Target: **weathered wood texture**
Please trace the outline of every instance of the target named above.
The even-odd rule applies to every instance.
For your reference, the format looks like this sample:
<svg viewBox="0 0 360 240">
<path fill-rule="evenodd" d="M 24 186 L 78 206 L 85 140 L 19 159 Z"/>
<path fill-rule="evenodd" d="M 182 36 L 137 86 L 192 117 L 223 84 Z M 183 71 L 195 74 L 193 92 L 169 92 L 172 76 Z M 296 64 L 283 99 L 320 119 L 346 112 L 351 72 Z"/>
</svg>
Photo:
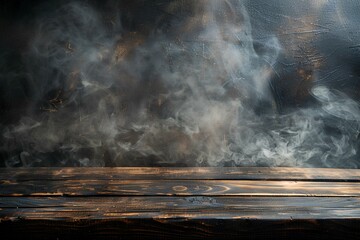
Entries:
<svg viewBox="0 0 360 240">
<path fill-rule="evenodd" d="M 325 182 L 280 181 L 273 181 L 225 180 L 126 180 L 66 180 L 49 182 L 39 181 L 32 181 L 20 182 L 2 181 L 0 187 L 0 196 L 107 196 L 127 196 L 131 195 L 138 196 L 190 196 L 194 195 L 209 196 L 310 196 L 329 196 L 360 197 L 360 184 L 356 182 L 336 182 L 336 184 Z"/>
<path fill-rule="evenodd" d="M 3 239 L 75 239 L 80 237 L 90 239 L 242 239 L 360 239 L 360 170 L 332 169 L 252 168 L 68 168 L 62 169 L 46 168 L 34 169 L 0 169 L 0 231 L 11 235 Z"/>
<path fill-rule="evenodd" d="M 109 180 L 113 179 L 118 180 L 122 179 L 129 180 L 134 180 L 138 179 L 142 180 L 147 179 L 161 180 L 166 179 L 200 179 L 204 180 L 209 179 L 214 180 L 218 179 L 227 180 L 299 180 L 303 181 L 307 180 L 314 181 L 360 181 L 360 171 L 356 169 L 335 169 L 325 168 L 321 169 L 315 168 L 293 168 L 283 167 L 279 168 L 239 167 L 220 167 L 186 168 L 144 167 L 135 167 L 93 168 L 84 168 L 14 168 L 10 169 L 4 168 L 0 168 L 0 180 L 14 180 L 18 181 L 39 180 L 43 180 L 47 181 L 72 179 L 81 180 Z"/>
</svg>

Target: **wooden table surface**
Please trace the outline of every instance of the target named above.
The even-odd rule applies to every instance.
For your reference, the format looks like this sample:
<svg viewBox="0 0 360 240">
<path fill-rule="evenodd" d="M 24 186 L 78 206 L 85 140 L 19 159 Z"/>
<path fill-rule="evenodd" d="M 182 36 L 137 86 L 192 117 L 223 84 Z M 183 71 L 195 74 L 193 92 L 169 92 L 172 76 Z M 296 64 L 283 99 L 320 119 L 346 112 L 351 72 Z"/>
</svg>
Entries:
<svg viewBox="0 0 360 240">
<path fill-rule="evenodd" d="M 253 239 L 360 239 L 360 170 L 338 169 L 262 168 L 60 168 L 28 168 L 6 169 L 0 170 L 0 232 L 10 234 L 5 239 L 73 239 L 82 237 L 89 239 Z"/>
</svg>

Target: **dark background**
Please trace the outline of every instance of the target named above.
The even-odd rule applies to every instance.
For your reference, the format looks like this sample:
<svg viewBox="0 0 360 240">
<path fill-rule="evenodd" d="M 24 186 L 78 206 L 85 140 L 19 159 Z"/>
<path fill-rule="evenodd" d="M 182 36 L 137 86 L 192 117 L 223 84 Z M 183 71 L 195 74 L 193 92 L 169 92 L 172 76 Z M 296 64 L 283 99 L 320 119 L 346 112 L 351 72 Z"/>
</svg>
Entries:
<svg viewBox="0 0 360 240">
<path fill-rule="evenodd" d="M 280 1 L 253 0 L 244 2 L 251 19 L 255 50 L 261 52 L 265 39 L 274 34 L 279 38 L 281 44 L 284 49 L 276 65 L 277 75 L 271 80 L 272 92 L 279 114 L 286 113 L 289 109 L 306 107 L 316 103 L 309 91 L 314 84 L 319 83 L 341 91 L 357 101 L 360 101 L 360 32 L 359 28 L 360 18 L 360 1 L 329 1 L 320 7 L 315 4 L 323 1 L 295 1 L 290 0 Z M 30 105 L 39 100 L 36 91 L 36 86 L 31 85 L 27 78 L 23 57 L 36 30 L 38 17 L 57 8 L 66 1 L 45 1 L 41 0 L 29 1 L 15 0 L 11 1 L 1 1 L 0 8 L 0 127 L 17 122 L 26 112 Z M 189 1 L 180 1 L 162 0 L 148 1 L 140 0 L 104 1 L 91 0 L 87 2 L 96 7 L 103 15 L 105 19 L 118 11 L 122 12 L 121 21 L 125 31 L 138 32 L 145 36 L 153 34 L 160 28 L 165 31 L 170 29 L 174 19 L 192 16 L 191 9 L 187 7 Z M 6 152 L 0 152 L 0 159 L 6 159 L 10 154 Z M 172 12 L 168 10 L 169 3 L 176 6 Z M 169 34 L 182 34 L 174 33 L 169 30 Z"/>
<path fill-rule="evenodd" d="M 311 98 L 306 92 L 312 84 L 305 81 L 309 76 L 312 81 L 322 82 L 333 88 L 340 89 L 355 99 L 360 99 L 360 83 L 359 79 L 360 71 L 360 30 L 358 30 L 360 5 L 357 1 L 330 1 L 318 9 L 313 6 L 315 1 L 268 1 L 257 0 L 253 1 L 245 1 L 252 23 L 255 48 L 261 50 L 262 41 L 275 33 L 286 50 L 279 61 L 277 70 L 279 74 L 273 81 L 273 90 L 280 110 L 287 107 L 300 106 L 306 105 Z M 66 1 L 45 1 L 41 0 L 29 1 L 13 0 L 15 1 L 1 1 L 0 6 L 0 61 L 1 72 L 0 99 L 1 122 L 6 124 L 17 120 L 21 114 L 21 110 L 26 108 L 27 104 L 32 98 L 32 86 L 29 86 L 23 69 L 22 56 L 29 46 L 29 42 L 36 31 L 36 19 L 47 12 L 55 10 Z M 118 1 L 103 1 L 91 0 L 87 2 L 93 5 L 103 13 L 104 17 L 109 16 L 117 11 L 121 11 L 121 19 L 123 27 L 128 31 L 134 31 L 141 32 L 145 35 L 149 35 L 157 28 L 168 28 L 174 18 L 183 18 L 191 15 L 190 10 L 185 8 L 187 1 L 143 1 L 130 1 L 126 0 Z M 179 7 L 172 12 L 166 10 L 168 6 L 175 3 Z M 19 76 L 6 76 L 7 72 L 17 72 Z M 316 80 L 313 71 L 317 71 Z"/>
</svg>

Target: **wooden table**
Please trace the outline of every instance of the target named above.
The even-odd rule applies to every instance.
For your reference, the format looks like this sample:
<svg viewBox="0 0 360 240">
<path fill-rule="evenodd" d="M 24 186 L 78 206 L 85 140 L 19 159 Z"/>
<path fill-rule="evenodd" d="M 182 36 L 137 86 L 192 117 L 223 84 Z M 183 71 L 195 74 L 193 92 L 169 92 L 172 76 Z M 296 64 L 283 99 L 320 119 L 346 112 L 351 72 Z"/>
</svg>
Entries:
<svg viewBox="0 0 360 240">
<path fill-rule="evenodd" d="M 2 235 L 9 234 L 9 239 L 76 239 L 80 237 L 88 239 L 313 239 L 360 239 L 360 170 L 334 169 L 264 168 L 60 168 L 18 168 L 16 169 L 0 169 L 0 231 Z"/>
</svg>

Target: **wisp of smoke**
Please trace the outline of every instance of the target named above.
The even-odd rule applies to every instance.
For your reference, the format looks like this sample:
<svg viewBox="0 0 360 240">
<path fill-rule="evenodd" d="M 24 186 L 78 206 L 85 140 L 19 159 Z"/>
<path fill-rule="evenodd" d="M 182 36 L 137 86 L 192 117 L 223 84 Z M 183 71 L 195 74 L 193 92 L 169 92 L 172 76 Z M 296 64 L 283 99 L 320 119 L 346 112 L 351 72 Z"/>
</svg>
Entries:
<svg viewBox="0 0 360 240">
<path fill-rule="evenodd" d="M 27 76 L 36 92 L 33 103 L 18 123 L 4 127 L 2 149 L 21 153 L 6 160 L 9 167 L 21 164 L 27 166 L 67 165 L 74 166 L 102 166 L 165 165 L 170 164 L 192 166 L 338 166 L 357 167 L 356 161 L 358 145 L 360 110 L 358 104 L 345 95 L 323 86 L 314 86 L 311 94 L 319 101 L 316 106 L 296 110 L 278 115 L 271 92 L 270 79 L 276 74 L 275 65 L 281 51 L 280 43 L 275 36 L 267 38 L 260 53 L 255 51 L 250 18 L 241 0 L 192 1 L 190 15 L 183 19 L 172 19 L 169 26 L 162 25 L 160 21 L 154 31 L 146 36 L 124 29 L 121 22 L 121 11 L 108 23 L 100 12 L 90 5 L 78 2 L 67 3 L 54 12 L 39 19 L 38 28 L 26 57 Z"/>
</svg>

